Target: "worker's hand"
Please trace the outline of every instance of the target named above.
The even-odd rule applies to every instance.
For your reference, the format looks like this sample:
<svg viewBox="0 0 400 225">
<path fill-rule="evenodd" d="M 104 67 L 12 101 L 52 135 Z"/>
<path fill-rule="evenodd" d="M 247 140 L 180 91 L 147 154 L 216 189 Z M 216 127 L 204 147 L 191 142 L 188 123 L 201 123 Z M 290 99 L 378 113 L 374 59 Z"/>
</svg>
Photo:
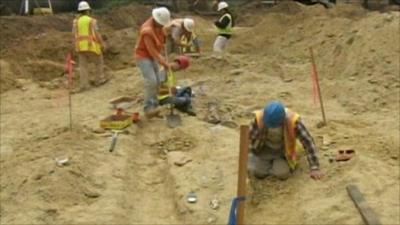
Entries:
<svg viewBox="0 0 400 225">
<path fill-rule="evenodd" d="M 319 180 L 323 178 L 324 177 L 324 173 L 318 169 L 314 169 L 310 171 L 310 177 L 315 180 Z"/>
<path fill-rule="evenodd" d="M 175 96 L 177 93 L 177 89 L 174 85 L 174 87 L 171 87 L 171 94 Z"/>
<path fill-rule="evenodd" d="M 180 65 L 178 63 L 174 62 L 170 63 L 169 62 L 169 67 L 172 71 L 176 71 L 180 70 Z"/>
</svg>

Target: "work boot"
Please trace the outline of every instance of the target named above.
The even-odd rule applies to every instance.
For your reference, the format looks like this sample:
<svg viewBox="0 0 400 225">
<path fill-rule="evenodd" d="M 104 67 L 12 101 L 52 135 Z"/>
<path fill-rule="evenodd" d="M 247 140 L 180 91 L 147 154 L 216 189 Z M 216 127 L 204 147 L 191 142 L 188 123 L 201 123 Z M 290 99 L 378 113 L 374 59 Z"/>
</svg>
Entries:
<svg viewBox="0 0 400 225">
<path fill-rule="evenodd" d="M 192 106 L 188 106 L 185 110 L 185 114 L 186 113 L 190 116 L 194 116 L 195 117 L 197 115 Z"/>
</svg>

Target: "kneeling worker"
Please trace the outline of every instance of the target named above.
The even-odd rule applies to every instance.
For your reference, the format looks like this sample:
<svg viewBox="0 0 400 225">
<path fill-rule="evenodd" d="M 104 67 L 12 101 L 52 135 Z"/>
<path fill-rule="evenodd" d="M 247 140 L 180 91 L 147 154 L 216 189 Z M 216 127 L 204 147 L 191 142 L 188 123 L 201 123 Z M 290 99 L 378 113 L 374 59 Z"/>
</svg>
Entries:
<svg viewBox="0 0 400 225">
<path fill-rule="evenodd" d="M 288 178 L 293 170 L 295 170 L 299 159 L 298 152 L 302 146 L 307 152 L 307 158 L 310 170 L 310 177 L 317 180 L 321 179 L 324 175 L 319 168 L 319 163 L 316 148 L 312 138 L 303 123 L 299 115 L 287 108 L 281 103 L 277 101 L 272 101 L 262 110 L 256 112 L 255 120 L 251 123 L 249 136 L 250 142 L 250 148 L 248 168 L 250 175 L 260 179 L 264 178 L 271 175 L 283 180 Z"/>
<path fill-rule="evenodd" d="M 158 100 L 160 105 L 171 104 L 176 108 L 181 111 L 191 116 L 197 116 L 193 108 L 191 103 L 191 99 L 193 95 L 192 91 L 190 87 L 176 87 L 176 79 L 172 71 L 176 71 L 186 69 L 189 65 L 189 58 L 186 56 L 178 56 L 174 61 L 171 67 L 171 72 L 167 73 L 164 69 L 160 72 L 161 78 L 161 83 L 159 87 Z"/>
</svg>

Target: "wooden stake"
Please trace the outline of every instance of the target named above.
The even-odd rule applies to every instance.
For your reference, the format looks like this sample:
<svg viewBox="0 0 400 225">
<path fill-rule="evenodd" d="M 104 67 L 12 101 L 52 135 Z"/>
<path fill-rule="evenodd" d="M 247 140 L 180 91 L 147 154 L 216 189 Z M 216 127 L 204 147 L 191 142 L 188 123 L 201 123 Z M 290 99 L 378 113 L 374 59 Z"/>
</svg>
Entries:
<svg viewBox="0 0 400 225">
<path fill-rule="evenodd" d="M 67 79 L 68 85 L 67 84 L 68 89 L 69 105 L 69 121 L 70 131 L 72 131 L 72 103 L 71 94 L 73 86 L 73 66 L 72 61 L 73 59 L 72 52 L 69 52 L 67 55 L 66 64 L 67 64 L 66 68 L 68 75 Z"/>
<path fill-rule="evenodd" d="M 318 75 L 316 66 L 313 52 L 312 47 L 310 47 L 310 51 L 312 63 L 313 71 L 315 75 L 316 82 L 318 94 L 321 108 L 323 120 L 323 125 L 326 125 L 326 120 L 324 108 L 322 97 L 321 90 L 320 88 Z"/>
<path fill-rule="evenodd" d="M 237 193 L 237 197 L 244 197 L 246 194 L 246 188 L 247 168 L 248 154 L 249 132 L 249 127 L 246 125 L 241 125 L 240 128 L 240 148 L 239 163 L 238 184 Z M 238 204 L 237 211 L 237 225 L 244 225 L 244 219 L 245 205 L 244 201 L 240 201 Z"/>
<path fill-rule="evenodd" d="M 71 89 L 70 87 L 68 91 L 69 99 L 69 121 L 70 131 L 72 131 L 72 106 L 71 93 Z"/>
<path fill-rule="evenodd" d="M 365 200 L 362 194 L 359 190 L 357 186 L 353 185 L 348 185 L 346 188 L 348 192 L 349 195 L 352 199 L 359 211 L 364 221 L 367 225 L 381 225 L 381 223 L 378 218 L 374 212 L 369 206 Z"/>
</svg>

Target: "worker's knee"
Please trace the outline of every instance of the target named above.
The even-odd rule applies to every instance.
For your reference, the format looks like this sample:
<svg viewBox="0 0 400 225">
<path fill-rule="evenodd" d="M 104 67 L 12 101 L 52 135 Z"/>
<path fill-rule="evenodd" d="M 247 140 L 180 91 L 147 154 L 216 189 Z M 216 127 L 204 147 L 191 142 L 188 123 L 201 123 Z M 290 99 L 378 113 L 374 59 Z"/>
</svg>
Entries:
<svg viewBox="0 0 400 225">
<path fill-rule="evenodd" d="M 249 165 L 248 168 L 248 173 L 250 177 L 254 177 L 258 179 L 262 179 L 266 178 L 269 174 L 268 174 L 267 170 L 262 170 L 259 168 L 257 168 L 253 166 Z"/>
<path fill-rule="evenodd" d="M 270 173 L 277 178 L 282 180 L 286 180 L 290 175 L 290 169 L 288 164 L 286 160 L 282 159 L 277 159 L 273 161 L 273 165 L 271 169 Z"/>
<path fill-rule="evenodd" d="M 280 171 L 275 173 L 274 172 L 274 176 L 279 179 L 281 180 L 285 180 L 289 178 L 290 174 L 290 171 Z"/>
</svg>

